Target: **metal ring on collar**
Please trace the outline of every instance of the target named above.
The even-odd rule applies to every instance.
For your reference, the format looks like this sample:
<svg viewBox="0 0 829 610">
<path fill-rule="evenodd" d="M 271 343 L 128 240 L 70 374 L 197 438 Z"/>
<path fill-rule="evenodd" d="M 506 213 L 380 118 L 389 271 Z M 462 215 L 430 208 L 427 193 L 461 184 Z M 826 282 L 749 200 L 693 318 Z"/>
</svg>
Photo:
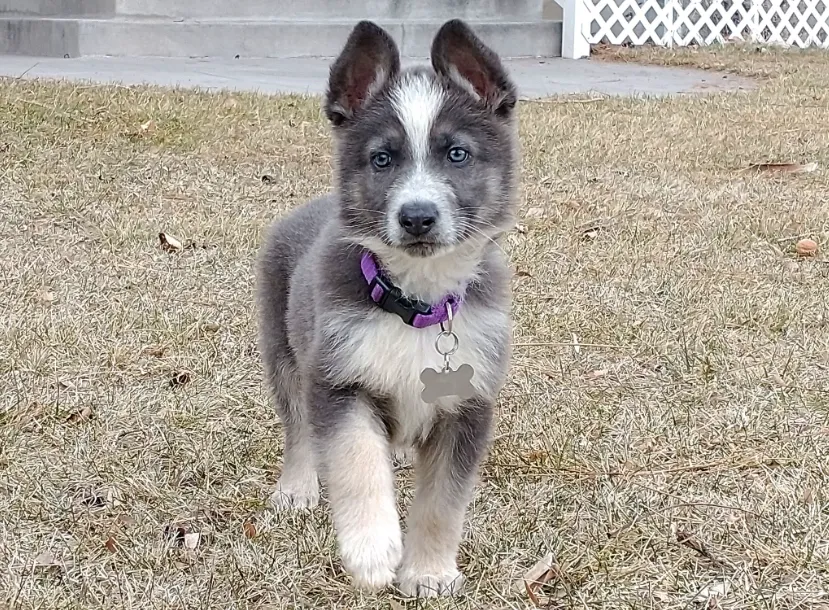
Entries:
<svg viewBox="0 0 829 610">
<path fill-rule="evenodd" d="M 435 342 L 435 348 L 437 352 L 443 356 L 451 356 L 457 352 L 459 345 L 459 340 L 457 335 L 450 330 L 443 330 L 437 335 Z M 452 347 L 447 350 L 442 350 L 440 344 L 443 337 L 452 339 Z"/>
</svg>

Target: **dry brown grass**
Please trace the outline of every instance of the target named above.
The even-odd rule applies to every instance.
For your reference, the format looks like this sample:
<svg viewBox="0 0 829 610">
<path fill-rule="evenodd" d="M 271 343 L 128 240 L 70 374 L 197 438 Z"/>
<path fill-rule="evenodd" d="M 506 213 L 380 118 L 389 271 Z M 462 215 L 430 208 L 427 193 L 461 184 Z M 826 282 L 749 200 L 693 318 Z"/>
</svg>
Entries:
<svg viewBox="0 0 829 610">
<path fill-rule="evenodd" d="M 514 581 L 550 550 L 560 570 L 544 591 L 558 608 L 814 608 L 829 602 L 829 329 L 826 259 L 797 260 L 794 240 L 807 235 L 829 248 L 829 55 L 721 49 L 675 54 L 637 52 L 636 60 L 711 65 L 765 77 L 757 91 L 697 98 L 526 103 L 522 110 L 525 232 L 508 235 L 506 246 L 519 272 L 515 282 L 516 353 L 511 378 L 500 402 L 496 440 L 471 509 L 460 559 L 469 580 L 465 598 L 428 604 L 445 608 L 525 608 L 529 598 Z M 265 397 L 255 344 L 251 265 L 265 225 L 278 214 L 327 188 L 330 178 L 328 136 L 315 100 L 5 81 L 0 87 L 0 283 L 4 304 L 0 328 L 0 608 L 415 608 L 389 592 L 375 597 L 353 593 L 339 565 L 327 507 L 305 514 L 272 516 L 262 509 L 280 468 L 280 427 Z M 817 161 L 818 172 L 794 176 L 750 175 L 735 170 L 757 161 Z M 170 255 L 158 247 L 161 230 L 205 246 Z M 170 533 L 179 522 L 202 535 L 198 549 L 188 550 Z M 694 601 L 701 589 L 728 583 L 724 598 L 704 603 Z M 411 472 L 402 471 L 401 500 L 411 497 Z M 192 381 L 171 387 L 173 373 L 187 370 Z"/>
</svg>

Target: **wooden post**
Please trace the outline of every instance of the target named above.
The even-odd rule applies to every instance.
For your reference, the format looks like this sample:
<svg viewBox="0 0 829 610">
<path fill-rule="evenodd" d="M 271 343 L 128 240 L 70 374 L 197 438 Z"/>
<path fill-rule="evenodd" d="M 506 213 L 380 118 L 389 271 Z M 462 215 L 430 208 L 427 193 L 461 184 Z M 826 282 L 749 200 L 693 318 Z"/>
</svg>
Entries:
<svg viewBox="0 0 829 610">
<path fill-rule="evenodd" d="M 590 13 L 585 0 L 559 0 L 563 10 L 562 37 L 562 57 L 570 59 L 578 59 L 590 56 L 590 45 L 587 38 L 590 26 Z"/>
</svg>

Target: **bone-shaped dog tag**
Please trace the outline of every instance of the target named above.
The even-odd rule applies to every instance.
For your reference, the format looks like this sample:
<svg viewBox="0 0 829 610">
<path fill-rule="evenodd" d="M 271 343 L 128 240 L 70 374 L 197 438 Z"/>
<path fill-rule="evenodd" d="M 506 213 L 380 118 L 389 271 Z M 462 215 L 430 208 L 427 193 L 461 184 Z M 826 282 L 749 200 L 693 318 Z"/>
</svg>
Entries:
<svg viewBox="0 0 829 610">
<path fill-rule="evenodd" d="M 471 365 L 463 364 L 456 371 L 449 368 L 441 372 L 427 367 L 421 372 L 420 379 L 424 385 L 421 396 L 426 403 L 433 403 L 442 397 L 457 396 L 463 399 L 469 399 L 476 393 L 471 381 L 474 375 L 474 370 Z"/>
</svg>

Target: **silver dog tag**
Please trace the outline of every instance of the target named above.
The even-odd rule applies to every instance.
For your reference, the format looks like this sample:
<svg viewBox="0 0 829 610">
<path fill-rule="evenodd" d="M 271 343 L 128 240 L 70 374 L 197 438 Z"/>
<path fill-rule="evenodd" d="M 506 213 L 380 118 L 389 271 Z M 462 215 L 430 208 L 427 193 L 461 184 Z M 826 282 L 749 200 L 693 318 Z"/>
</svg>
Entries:
<svg viewBox="0 0 829 610">
<path fill-rule="evenodd" d="M 447 303 L 447 320 L 445 325 L 441 322 L 441 331 L 437 336 L 435 342 L 435 350 L 443 357 L 444 365 L 440 371 L 430 368 L 423 369 L 419 377 L 424 386 L 421 396 L 425 403 L 433 403 L 443 397 L 457 396 L 463 399 L 472 398 L 476 393 L 471 381 L 474 375 L 474 368 L 468 364 L 461 365 L 457 370 L 453 370 L 450 365 L 450 357 L 457 352 L 459 345 L 458 335 L 453 332 L 453 311 L 449 303 Z M 448 346 L 446 340 L 450 341 Z"/>
<path fill-rule="evenodd" d="M 426 403 L 433 403 L 442 397 L 457 396 L 463 399 L 468 399 L 474 396 L 475 390 L 471 382 L 475 372 L 471 365 L 463 364 L 456 371 L 449 368 L 439 371 L 429 368 L 424 369 L 421 373 L 420 379 L 424 385 L 421 396 Z"/>
</svg>

